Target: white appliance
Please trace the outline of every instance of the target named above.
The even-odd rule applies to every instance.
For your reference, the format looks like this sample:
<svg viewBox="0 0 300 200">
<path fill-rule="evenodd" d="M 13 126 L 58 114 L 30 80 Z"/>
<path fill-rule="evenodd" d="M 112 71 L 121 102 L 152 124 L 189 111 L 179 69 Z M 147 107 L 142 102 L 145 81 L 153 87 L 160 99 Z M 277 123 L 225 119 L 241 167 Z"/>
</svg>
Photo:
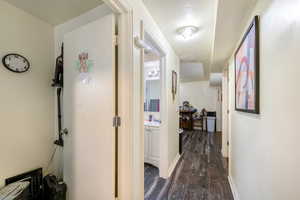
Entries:
<svg viewBox="0 0 300 200">
<path fill-rule="evenodd" d="M 212 133 L 216 132 L 215 127 L 216 121 L 216 117 L 207 117 L 207 131 L 211 133 Z"/>
</svg>

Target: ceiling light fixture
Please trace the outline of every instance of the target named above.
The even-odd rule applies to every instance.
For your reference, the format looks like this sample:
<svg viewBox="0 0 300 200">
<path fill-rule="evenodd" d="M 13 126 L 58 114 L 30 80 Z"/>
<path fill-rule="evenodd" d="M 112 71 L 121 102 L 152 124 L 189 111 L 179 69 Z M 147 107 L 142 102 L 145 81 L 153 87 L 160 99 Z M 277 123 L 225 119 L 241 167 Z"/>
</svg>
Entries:
<svg viewBox="0 0 300 200">
<path fill-rule="evenodd" d="M 177 33 L 182 36 L 182 38 L 186 40 L 192 38 L 199 30 L 199 28 L 195 26 L 184 26 L 186 27 L 182 27 L 177 30 Z"/>
</svg>

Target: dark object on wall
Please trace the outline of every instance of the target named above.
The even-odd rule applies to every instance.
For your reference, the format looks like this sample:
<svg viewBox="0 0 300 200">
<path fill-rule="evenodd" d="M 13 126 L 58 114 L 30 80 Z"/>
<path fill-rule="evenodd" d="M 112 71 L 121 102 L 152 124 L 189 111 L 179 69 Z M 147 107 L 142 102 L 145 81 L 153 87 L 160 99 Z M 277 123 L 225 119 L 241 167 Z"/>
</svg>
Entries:
<svg viewBox="0 0 300 200">
<path fill-rule="evenodd" d="M 259 55 L 259 17 L 255 15 L 255 17 L 247 31 L 240 45 L 235 54 L 235 110 L 243 112 L 258 114 L 260 113 L 259 90 L 259 66 L 260 62 Z"/>
<path fill-rule="evenodd" d="M 14 183 L 20 181 L 26 181 L 30 182 L 29 189 L 29 194 L 27 199 L 25 200 L 40 200 L 42 199 L 43 183 L 42 184 L 43 178 L 42 168 L 40 168 L 29 172 L 28 172 L 12 177 L 5 180 L 5 185 L 10 185 L 8 184 Z"/>
<path fill-rule="evenodd" d="M 177 93 L 177 72 L 173 70 L 172 73 L 172 92 L 173 100 L 175 100 L 175 97 Z"/>
<path fill-rule="evenodd" d="M 61 105 L 61 96 L 62 88 L 57 88 L 57 99 L 58 115 L 58 134 L 59 138 L 53 143 L 59 146 L 64 146 L 64 143 L 62 129 L 62 122 Z"/>
<path fill-rule="evenodd" d="M 61 96 L 63 85 L 63 76 L 64 68 L 63 70 L 64 64 L 64 45 L 62 44 L 61 50 L 61 54 L 56 60 L 56 65 L 54 79 L 51 80 L 53 80 L 52 87 L 57 87 L 57 95 L 58 119 L 58 139 L 54 141 L 54 145 L 55 144 L 59 146 L 64 146 L 63 134 L 62 129 L 62 123 L 61 104 Z"/>
<path fill-rule="evenodd" d="M 62 44 L 61 50 L 61 54 L 58 58 L 57 56 L 56 63 L 56 65 L 54 79 L 52 79 L 53 83 L 52 82 L 52 87 L 63 87 L 63 76 L 64 68 L 63 70 L 64 64 L 64 45 Z"/>
<path fill-rule="evenodd" d="M 18 73 L 23 73 L 29 70 L 30 66 L 30 64 L 28 60 L 23 56 L 18 54 L 8 54 L 3 57 L 2 62 L 4 66 L 4 67 L 13 72 Z"/>
<path fill-rule="evenodd" d="M 66 200 L 66 195 L 67 187 L 65 183 L 57 180 L 56 176 L 52 175 L 47 175 L 44 179 L 44 200 Z"/>
</svg>

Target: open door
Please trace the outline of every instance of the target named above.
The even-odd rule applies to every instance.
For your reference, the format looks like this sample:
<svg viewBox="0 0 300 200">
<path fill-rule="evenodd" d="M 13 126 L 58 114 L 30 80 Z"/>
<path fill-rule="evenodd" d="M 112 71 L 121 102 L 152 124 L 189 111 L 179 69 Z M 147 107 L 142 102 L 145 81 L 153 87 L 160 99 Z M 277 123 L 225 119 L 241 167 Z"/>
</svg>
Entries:
<svg viewBox="0 0 300 200">
<path fill-rule="evenodd" d="M 64 68 L 64 98 L 63 102 L 64 118 L 64 127 L 68 129 L 69 135 L 65 136 L 64 159 L 64 178 L 68 186 L 68 200 L 111 200 L 115 198 L 115 129 L 113 126 L 113 119 L 115 115 L 116 96 L 115 49 L 114 41 L 115 31 L 115 19 L 113 15 L 108 15 L 66 34 L 64 38 L 65 53 Z"/>
</svg>

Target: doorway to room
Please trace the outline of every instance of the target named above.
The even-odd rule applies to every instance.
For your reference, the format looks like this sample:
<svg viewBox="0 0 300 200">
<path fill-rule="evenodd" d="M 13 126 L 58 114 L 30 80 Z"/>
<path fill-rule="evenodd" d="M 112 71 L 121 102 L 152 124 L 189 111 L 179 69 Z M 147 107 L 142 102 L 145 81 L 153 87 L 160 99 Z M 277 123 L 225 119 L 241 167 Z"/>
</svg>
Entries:
<svg viewBox="0 0 300 200">
<path fill-rule="evenodd" d="M 152 37 L 145 31 L 144 40 L 144 48 L 143 76 L 144 98 L 144 125 L 143 123 L 144 131 L 144 198 L 149 199 L 155 193 L 159 193 L 156 186 L 164 184 L 165 179 L 161 178 L 163 162 L 162 163 L 163 153 L 166 149 L 162 145 L 164 142 L 164 117 L 165 111 L 164 102 L 165 96 L 163 88 L 164 82 L 164 71 L 165 56 L 163 52 Z"/>
</svg>

